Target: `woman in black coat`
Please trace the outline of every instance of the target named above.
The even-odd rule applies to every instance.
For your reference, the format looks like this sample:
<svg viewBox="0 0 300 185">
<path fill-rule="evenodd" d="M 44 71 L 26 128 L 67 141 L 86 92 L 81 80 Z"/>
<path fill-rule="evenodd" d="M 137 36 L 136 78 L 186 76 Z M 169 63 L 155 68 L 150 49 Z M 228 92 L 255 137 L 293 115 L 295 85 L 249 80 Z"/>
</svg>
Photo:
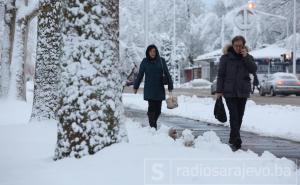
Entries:
<svg viewBox="0 0 300 185">
<path fill-rule="evenodd" d="M 251 79 L 249 74 L 255 74 L 257 70 L 257 67 L 252 56 L 248 54 L 248 51 L 245 45 L 247 41 L 241 36 L 235 36 L 232 41 L 232 45 L 225 47 L 223 51 L 225 53 L 221 56 L 218 70 L 217 81 L 217 98 L 224 96 L 230 115 L 230 129 L 231 127 L 229 143 L 237 149 L 241 148 L 242 141 L 240 135 L 240 130 L 245 109 L 246 102 L 250 95 L 251 89 Z"/>
<path fill-rule="evenodd" d="M 148 111 L 147 113 L 149 121 L 150 127 L 157 129 L 157 120 L 161 113 L 161 109 L 162 101 L 166 99 L 165 93 L 165 89 L 163 83 L 163 72 L 168 82 L 168 89 L 170 93 L 173 89 L 173 83 L 168 69 L 166 63 L 164 59 L 160 57 L 157 47 L 154 45 L 149 45 L 146 51 L 146 58 L 143 59 L 140 65 L 139 72 L 136 79 L 134 83 L 134 92 L 136 94 L 145 73 L 144 92 L 144 100 L 148 101 Z"/>
</svg>

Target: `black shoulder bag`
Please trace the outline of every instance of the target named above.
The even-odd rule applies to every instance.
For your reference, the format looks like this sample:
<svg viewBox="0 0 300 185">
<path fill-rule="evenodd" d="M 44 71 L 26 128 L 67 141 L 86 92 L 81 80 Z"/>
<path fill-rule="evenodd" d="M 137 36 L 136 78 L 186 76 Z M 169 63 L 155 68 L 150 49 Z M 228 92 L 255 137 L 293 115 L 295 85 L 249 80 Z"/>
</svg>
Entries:
<svg viewBox="0 0 300 185">
<path fill-rule="evenodd" d="M 165 76 L 164 68 L 161 58 L 160 59 L 159 57 L 162 68 L 162 79 L 163 85 L 168 85 L 168 79 L 166 75 Z"/>
</svg>

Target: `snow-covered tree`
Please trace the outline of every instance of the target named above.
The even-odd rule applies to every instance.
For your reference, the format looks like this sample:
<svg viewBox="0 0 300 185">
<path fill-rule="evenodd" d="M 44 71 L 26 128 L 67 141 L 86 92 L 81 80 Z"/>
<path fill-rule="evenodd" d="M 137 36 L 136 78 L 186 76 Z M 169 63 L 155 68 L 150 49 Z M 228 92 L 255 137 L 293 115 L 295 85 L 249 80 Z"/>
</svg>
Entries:
<svg viewBox="0 0 300 185">
<path fill-rule="evenodd" d="M 16 13 L 15 0 L 7 0 L 5 4 L 4 3 L 5 8 L 4 13 L 4 26 L 2 36 L 2 40 L 1 45 L 2 43 L 1 52 L 1 58 L 0 62 L 1 68 L 0 82 L 1 86 L 0 91 L 0 97 L 7 97 L 8 95 L 9 86 L 10 78 L 10 66 L 12 55 L 12 51 L 14 36 Z"/>
<path fill-rule="evenodd" d="M 21 21 L 16 23 L 15 37 L 13 50 L 12 61 L 10 66 L 10 70 L 11 74 L 9 92 L 9 96 L 14 99 L 25 100 L 26 98 L 25 78 L 24 71 L 25 51 L 25 34 L 26 24 L 24 20 Z"/>
<path fill-rule="evenodd" d="M 167 66 L 169 70 L 171 69 L 173 64 L 172 63 L 172 42 L 170 36 L 167 34 L 163 34 L 161 35 L 162 39 L 162 42 L 160 52 L 160 56 L 164 58 L 166 62 Z"/>
<path fill-rule="evenodd" d="M 265 16 L 267 15 L 258 14 L 259 18 L 259 22 L 261 29 L 262 35 L 261 39 L 263 43 L 273 44 L 277 41 L 286 37 L 286 21 L 288 22 L 289 26 L 289 35 L 293 34 L 292 33 L 293 23 L 293 9 L 294 5 L 293 2 L 295 1 L 287 0 L 260 0 L 258 1 L 257 2 L 257 7 L 256 7 L 258 10 L 277 15 L 283 16 L 287 18 L 287 20 L 282 20 L 275 17 Z M 300 4 L 298 0 L 297 0 L 297 4 L 296 11 L 299 12 L 300 10 Z M 300 29 L 300 25 L 299 24 L 298 25 L 299 20 L 296 25 L 298 30 Z M 298 20 L 300 19 L 300 15 L 298 12 L 297 14 L 297 20 Z"/>
<path fill-rule="evenodd" d="M 4 20 L 4 14 L 5 10 L 4 3 L 2 0 L 0 0 L 0 38 L 4 37 L 3 36 Z M 2 49 L 2 45 L 0 42 L 0 72 L 1 70 L 1 57 Z M 1 87 L 1 72 L 0 75 L 0 92 L 2 88 Z M 0 96 L 1 98 L 1 94 Z"/>
<path fill-rule="evenodd" d="M 162 44 L 160 52 L 161 57 L 163 57 L 164 58 L 166 62 L 174 83 L 179 82 L 180 78 L 180 71 L 182 68 L 182 67 L 186 65 L 187 57 L 187 50 L 185 44 L 182 42 L 178 43 L 175 47 L 174 59 L 172 59 L 172 51 L 173 47 L 171 39 L 169 35 L 167 34 L 163 34 L 161 35 L 162 39 Z"/>
<path fill-rule="evenodd" d="M 37 58 L 35 70 L 34 87 L 33 109 L 32 110 L 31 120 L 36 120 L 55 119 L 55 112 L 57 108 L 58 100 L 58 85 L 60 78 L 60 70 L 59 63 L 61 55 L 62 40 L 61 33 L 61 0 L 44 0 L 40 2 L 40 12 L 38 16 L 38 28 L 37 51 Z"/>
<path fill-rule="evenodd" d="M 133 71 L 135 66 L 139 66 L 139 64 L 145 56 L 145 52 L 144 31 L 144 21 L 143 15 L 144 11 L 143 6 L 144 0 L 120 0 L 120 61 L 122 65 L 122 80 L 124 84 Z"/>
<path fill-rule="evenodd" d="M 179 72 L 181 72 L 176 74 L 175 79 L 176 79 L 180 78 L 180 83 L 183 79 L 184 67 L 187 67 L 188 63 L 188 51 L 184 43 L 183 42 L 176 44 L 176 58 L 175 62 L 177 71 Z M 180 75 L 182 76 L 179 76 Z"/>
<path fill-rule="evenodd" d="M 159 33 L 171 33 L 173 23 L 173 0 L 168 0 L 160 1 L 154 0 L 156 1 L 150 1 L 149 14 L 149 31 L 152 33 L 153 37 L 150 37 L 150 41 L 152 43 L 151 41 L 155 41 L 160 35 Z"/>
<path fill-rule="evenodd" d="M 33 83 L 34 78 L 35 67 L 36 57 L 37 39 L 38 25 L 37 27 L 38 22 L 38 18 L 37 16 L 33 18 L 29 25 L 29 32 L 28 39 L 26 40 L 31 41 L 27 43 L 26 59 L 25 64 L 25 77 L 27 82 L 30 81 L 32 81 Z M 35 84 L 31 84 L 33 85 Z"/>
<path fill-rule="evenodd" d="M 143 50 L 142 57 L 144 57 L 144 52 L 146 48 L 144 41 L 144 21 L 143 17 L 144 13 L 144 0 L 121 0 L 121 5 L 122 5 L 120 10 L 122 15 L 121 20 L 121 40 L 124 44 L 124 46 L 128 46 L 132 48 L 138 47 Z M 196 51 L 199 55 L 201 49 L 201 45 L 197 37 L 192 37 L 191 29 L 192 25 L 192 19 L 206 13 L 206 9 L 205 5 L 202 0 L 175 0 L 176 5 L 175 8 L 176 15 L 175 19 L 176 25 L 176 43 L 183 42 L 187 47 L 187 53 L 191 55 L 191 53 Z M 157 0 L 149 1 L 149 44 L 154 43 L 160 48 L 162 48 L 164 35 L 167 34 L 173 41 L 173 22 L 174 18 L 173 16 L 174 0 L 167 0 L 161 1 Z M 121 52 L 124 53 L 124 48 L 122 43 Z M 121 57 L 122 61 L 125 55 L 122 54 Z M 191 45 L 193 40 L 195 44 Z M 190 49 L 192 45 L 194 48 Z"/>
<path fill-rule="evenodd" d="M 121 57 L 122 71 L 122 77 L 123 85 L 125 85 L 127 79 L 131 77 L 132 78 L 134 74 L 137 67 L 142 60 L 145 55 L 144 50 L 143 48 L 138 47 L 134 44 L 131 46 L 122 46 L 124 47 L 122 52 L 120 52 Z"/>
<path fill-rule="evenodd" d="M 62 5 L 64 17 L 63 24 L 63 40 L 64 44 L 62 62 L 62 73 L 61 88 L 58 115 L 59 120 L 57 144 L 55 152 L 55 159 L 61 159 L 65 157 L 74 157 L 79 158 L 85 155 L 93 154 L 105 147 L 120 141 L 126 137 L 124 126 L 122 120 L 123 109 L 121 99 L 122 88 L 120 71 L 121 66 L 119 60 L 119 0 L 103 0 L 69 1 L 65 0 Z"/>
<path fill-rule="evenodd" d="M 13 99 L 26 100 L 26 93 L 25 78 L 24 67 L 26 59 L 27 42 L 28 36 L 29 24 L 32 19 L 37 13 L 39 8 L 38 4 L 34 1 L 29 5 L 27 1 L 21 2 L 23 1 L 18 1 L 18 6 L 15 25 L 14 41 L 13 48 L 12 58 L 10 67 L 10 71 L 11 75 L 9 87 L 9 96 Z"/>
<path fill-rule="evenodd" d="M 127 46 L 132 47 L 142 47 L 142 48 L 146 47 L 144 41 L 144 34 L 140 34 L 144 32 L 144 20 L 143 16 L 140 16 L 144 14 L 143 4 L 144 0 L 120 0 L 120 39 L 124 44 L 124 46 L 120 44 L 121 50 L 125 50 Z"/>
<path fill-rule="evenodd" d="M 289 34 L 291 34 L 292 27 L 293 13 L 293 1 L 287 0 L 256 0 L 256 7 L 254 11 L 257 10 L 268 13 L 281 16 L 287 17 L 287 20 L 279 19 L 278 18 L 262 14 L 258 12 L 255 16 L 250 16 L 256 21 L 252 28 L 247 31 L 247 45 L 252 48 L 256 48 L 262 45 L 267 44 L 273 44 L 277 42 L 286 38 L 286 23 L 290 24 L 289 25 Z M 233 36 L 240 34 L 243 35 L 242 31 L 236 28 L 233 20 L 236 15 L 242 8 L 247 2 L 243 0 L 221 0 L 217 1 L 211 13 L 215 14 L 220 18 L 216 22 L 220 22 L 221 16 L 225 17 L 224 21 L 225 27 L 225 41 L 229 43 Z M 211 34 L 206 34 L 206 38 L 204 38 L 204 42 L 210 39 L 212 35 L 220 35 L 220 24 L 215 25 L 208 22 L 201 26 L 206 29 L 212 29 L 208 27 L 216 27 L 215 32 L 213 28 Z M 298 2 L 297 7 L 297 11 L 300 11 L 300 5 Z M 211 51 L 214 49 L 210 47 L 205 50 Z M 220 42 L 220 37 L 217 37 L 216 40 Z M 296 19 L 300 19 L 300 15 L 298 14 Z M 300 28 L 299 23 L 296 28 L 298 29 Z M 288 48 L 291 46 L 287 46 Z"/>
</svg>

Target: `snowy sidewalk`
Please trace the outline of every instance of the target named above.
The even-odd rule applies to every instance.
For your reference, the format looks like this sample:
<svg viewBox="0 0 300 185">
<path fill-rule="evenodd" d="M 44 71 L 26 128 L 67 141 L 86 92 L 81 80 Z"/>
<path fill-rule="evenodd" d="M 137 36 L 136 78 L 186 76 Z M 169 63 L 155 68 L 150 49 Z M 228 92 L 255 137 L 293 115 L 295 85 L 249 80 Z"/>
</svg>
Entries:
<svg viewBox="0 0 300 185">
<path fill-rule="evenodd" d="M 279 158 L 284 157 L 288 158 L 298 163 L 298 167 L 300 164 L 300 142 L 296 142 L 274 137 L 267 137 L 258 135 L 253 133 L 242 131 L 241 135 L 243 142 L 242 150 L 247 151 L 248 149 L 260 155 L 266 151 L 270 152 Z M 208 131 L 214 131 L 220 138 L 221 142 L 227 144 L 229 137 L 229 128 L 221 125 L 217 125 L 176 116 L 170 116 L 162 114 L 157 123 L 161 126 L 162 124 L 171 127 L 175 128 L 178 132 L 180 137 L 182 131 L 185 129 L 188 129 L 192 131 L 194 136 L 197 137 L 202 135 Z M 148 126 L 147 120 L 146 111 L 135 110 L 127 108 L 125 114 L 127 116 L 135 121 L 142 123 L 144 126 Z"/>
<path fill-rule="evenodd" d="M 286 106 L 276 105 L 256 105 L 254 101 L 249 100 L 246 105 L 245 114 L 241 130 L 250 132 L 265 136 L 278 137 L 282 138 L 296 141 L 300 142 L 300 117 L 299 119 L 300 111 L 300 107 L 287 105 Z M 213 110 L 215 102 L 214 98 L 199 98 L 195 96 L 191 97 L 185 96 L 178 96 L 179 107 L 172 110 L 166 108 L 165 100 L 163 103 L 162 112 L 168 115 L 174 115 L 210 123 L 218 125 L 223 125 L 229 127 L 229 120 L 225 124 L 221 123 L 216 120 L 213 114 Z M 135 109 L 143 110 L 147 110 L 148 103 L 143 100 L 143 95 L 139 94 L 123 94 L 123 100 L 125 107 L 129 107 Z M 228 111 L 226 106 L 227 116 L 229 116 Z"/>
</svg>

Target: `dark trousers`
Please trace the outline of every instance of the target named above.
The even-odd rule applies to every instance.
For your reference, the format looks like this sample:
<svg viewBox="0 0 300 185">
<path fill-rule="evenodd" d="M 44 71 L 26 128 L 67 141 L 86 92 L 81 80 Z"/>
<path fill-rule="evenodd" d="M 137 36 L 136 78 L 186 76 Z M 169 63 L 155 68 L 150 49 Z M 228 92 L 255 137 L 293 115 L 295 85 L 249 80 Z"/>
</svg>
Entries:
<svg viewBox="0 0 300 185">
<path fill-rule="evenodd" d="M 229 110 L 230 118 L 230 127 L 231 131 L 230 132 L 230 136 L 229 143 L 234 144 L 240 145 L 242 142 L 240 136 L 240 130 L 244 114 L 247 98 L 225 98 L 227 106 Z"/>
<path fill-rule="evenodd" d="M 157 129 L 157 121 L 161 113 L 161 111 L 162 101 L 148 100 L 148 111 L 147 116 L 148 114 L 149 123 L 150 127 L 155 127 L 153 128 Z"/>
</svg>

